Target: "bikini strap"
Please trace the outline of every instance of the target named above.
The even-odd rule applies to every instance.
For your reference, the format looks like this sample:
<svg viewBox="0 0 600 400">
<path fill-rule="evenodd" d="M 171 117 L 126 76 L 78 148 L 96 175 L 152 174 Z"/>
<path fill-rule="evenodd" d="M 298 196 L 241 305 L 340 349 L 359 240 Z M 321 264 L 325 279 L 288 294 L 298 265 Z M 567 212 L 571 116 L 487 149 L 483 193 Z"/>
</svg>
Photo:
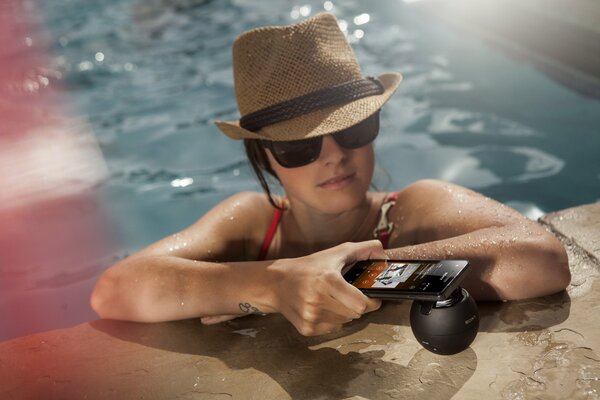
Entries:
<svg viewBox="0 0 600 400">
<path fill-rule="evenodd" d="M 373 234 L 374 238 L 379 239 L 384 247 L 382 248 L 387 248 L 390 237 L 394 227 L 394 223 L 388 221 L 388 216 L 389 210 L 395 205 L 399 192 L 395 192 L 388 195 L 384 203 L 382 204 L 380 214 L 379 221 L 377 227 L 374 229 Z"/>
<path fill-rule="evenodd" d="M 283 213 L 283 210 L 279 208 L 276 208 L 272 217 L 269 228 L 263 241 L 257 261 L 265 260 L 272 241 L 274 237 L 278 227 L 281 218 Z"/>
</svg>

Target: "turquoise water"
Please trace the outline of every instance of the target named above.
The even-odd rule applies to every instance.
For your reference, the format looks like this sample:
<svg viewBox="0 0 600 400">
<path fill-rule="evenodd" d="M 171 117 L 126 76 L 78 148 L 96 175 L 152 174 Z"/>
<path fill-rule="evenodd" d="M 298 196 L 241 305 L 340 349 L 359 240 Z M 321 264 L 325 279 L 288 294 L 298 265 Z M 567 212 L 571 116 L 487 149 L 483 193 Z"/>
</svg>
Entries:
<svg viewBox="0 0 600 400">
<path fill-rule="evenodd" d="M 211 123 L 214 118 L 233 120 L 238 118 L 233 90 L 230 47 L 237 34 L 260 25 L 287 24 L 324 10 L 324 2 L 159 0 L 107 0 L 92 2 L 85 0 L 28 1 L 42 15 L 52 55 L 52 69 L 60 73 L 65 98 L 77 115 L 86 117 L 97 138 L 109 170 L 109 177 L 98 186 L 115 231 L 115 260 L 192 223 L 217 202 L 239 190 L 260 190 L 246 163 L 241 142 L 230 141 Z M 514 207 L 534 219 L 542 213 L 600 200 L 600 102 L 581 96 L 548 78 L 526 61 L 513 59 L 474 36 L 452 30 L 418 11 L 412 2 L 391 1 L 333 1 L 333 12 L 344 21 L 365 76 L 390 71 L 401 71 L 405 80 L 382 112 L 382 130 L 375 147 L 380 171 L 375 181 L 386 190 L 396 190 L 420 178 L 444 179 L 472 188 Z M 80 299 L 86 302 L 92 286 L 103 267 L 98 267 L 94 274 L 86 274 Z M 84 313 L 82 321 L 93 317 Z"/>
<path fill-rule="evenodd" d="M 286 24 L 323 10 L 323 2 L 165 1 L 65 1 L 35 2 L 43 9 L 55 54 L 55 67 L 63 73 L 69 96 L 79 113 L 87 117 L 100 143 L 110 171 L 110 178 L 101 186 L 107 203 L 122 235 L 123 251 L 131 251 L 192 223 L 217 201 L 239 190 L 259 190 L 245 162 L 241 144 L 222 136 L 211 121 L 216 118 L 232 120 L 238 118 L 232 85 L 230 46 L 237 34 L 253 27 L 269 24 Z M 382 131 L 376 146 L 379 166 L 389 174 L 376 177 L 379 184 L 393 191 L 419 178 L 439 178 L 462 184 L 508 204 L 533 217 L 544 213 L 600 199 L 600 102 L 580 96 L 548 78 L 524 60 L 514 60 L 478 39 L 438 24 L 411 5 L 402 1 L 333 3 L 333 11 L 346 25 L 365 75 L 400 70 L 406 78 L 397 93 L 383 110 Z M 367 12 L 370 21 L 357 26 L 353 18 Z M 355 33 L 358 28 L 365 33 L 360 39 Z"/>
</svg>

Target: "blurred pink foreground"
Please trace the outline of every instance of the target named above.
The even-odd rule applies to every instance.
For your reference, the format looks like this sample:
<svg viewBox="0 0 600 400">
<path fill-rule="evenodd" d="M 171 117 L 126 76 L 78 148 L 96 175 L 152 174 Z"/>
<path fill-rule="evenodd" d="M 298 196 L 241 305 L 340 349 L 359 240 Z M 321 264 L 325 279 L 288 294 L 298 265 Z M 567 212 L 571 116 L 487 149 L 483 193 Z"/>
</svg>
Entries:
<svg viewBox="0 0 600 400">
<path fill-rule="evenodd" d="M 110 252 L 108 245 L 108 225 L 92 189 L 106 177 L 105 166 L 94 136 L 84 121 L 67 114 L 59 85 L 62 75 L 51 67 L 39 16 L 18 0 L 2 0 L 0 7 L 0 139 L 0 340 L 38 331 L 69 326 L 94 318 L 88 299 L 95 280 Z"/>
</svg>

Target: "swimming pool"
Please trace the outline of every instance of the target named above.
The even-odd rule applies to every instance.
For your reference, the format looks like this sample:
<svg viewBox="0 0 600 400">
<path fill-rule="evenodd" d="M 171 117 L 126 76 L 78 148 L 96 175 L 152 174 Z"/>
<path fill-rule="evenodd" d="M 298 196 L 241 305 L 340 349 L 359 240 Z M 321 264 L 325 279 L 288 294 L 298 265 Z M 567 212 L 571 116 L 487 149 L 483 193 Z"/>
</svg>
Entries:
<svg viewBox="0 0 600 400">
<path fill-rule="evenodd" d="M 375 75 L 387 71 L 401 71 L 405 80 L 382 112 L 382 130 L 375 146 L 379 166 L 376 182 L 383 190 L 395 190 L 421 178 L 438 178 L 462 184 L 512 206 L 532 218 L 551 211 L 600 200 L 600 102 L 582 96 L 556 83 L 524 60 L 515 60 L 475 37 L 456 32 L 414 9 L 411 2 L 395 1 L 304 2 L 268 1 L 263 2 L 182 0 L 106 0 L 98 3 L 81 0 L 42 1 L 32 0 L 27 3 L 42 15 L 52 54 L 51 69 L 58 72 L 66 101 L 76 114 L 86 118 L 99 143 L 108 168 L 108 178 L 101 183 L 98 190 L 114 228 L 117 247 L 111 257 L 115 260 L 194 222 L 216 202 L 240 190 L 261 190 L 245 162 L 242 144 L 229 140 L 211 123 L 214 118 L 229 120 L 238 119 L 232 84 L 231 45 L 237 34 L 253 27 L 271 24 L 287 24 L 331 7 L 345 26 L 365 75 Z M 85 302 L 104 264 L 93 269 L 76 279 L 66 279 L 54 289 L 72 291 L 63 308 L 49 311 L 71 314 L 76 302 Z M 94 318 L 86 302 L 68 323 L 72 324 Z"/>
</svg>

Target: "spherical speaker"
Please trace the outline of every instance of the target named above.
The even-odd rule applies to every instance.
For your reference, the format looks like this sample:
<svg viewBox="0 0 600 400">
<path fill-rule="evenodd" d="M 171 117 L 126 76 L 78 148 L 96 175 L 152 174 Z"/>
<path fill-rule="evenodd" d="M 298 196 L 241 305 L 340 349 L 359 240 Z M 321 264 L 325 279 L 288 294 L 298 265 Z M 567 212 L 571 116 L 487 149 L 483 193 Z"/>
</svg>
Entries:
<svg viewBox="0 0 600 400">
<path fill-rule="evenodd" d="M 459 353 L 469 347 L 477 335 L 479 324 L 479 315 L 476 303 L 465 289 L 459 288 L 446 300 L 437 302 L 427 301 L 414 301 L 411 308 L 410 315 L 411 328 L 415 337 L 427 350 L 439 354 L 447 355 Z"/>
</svg>

